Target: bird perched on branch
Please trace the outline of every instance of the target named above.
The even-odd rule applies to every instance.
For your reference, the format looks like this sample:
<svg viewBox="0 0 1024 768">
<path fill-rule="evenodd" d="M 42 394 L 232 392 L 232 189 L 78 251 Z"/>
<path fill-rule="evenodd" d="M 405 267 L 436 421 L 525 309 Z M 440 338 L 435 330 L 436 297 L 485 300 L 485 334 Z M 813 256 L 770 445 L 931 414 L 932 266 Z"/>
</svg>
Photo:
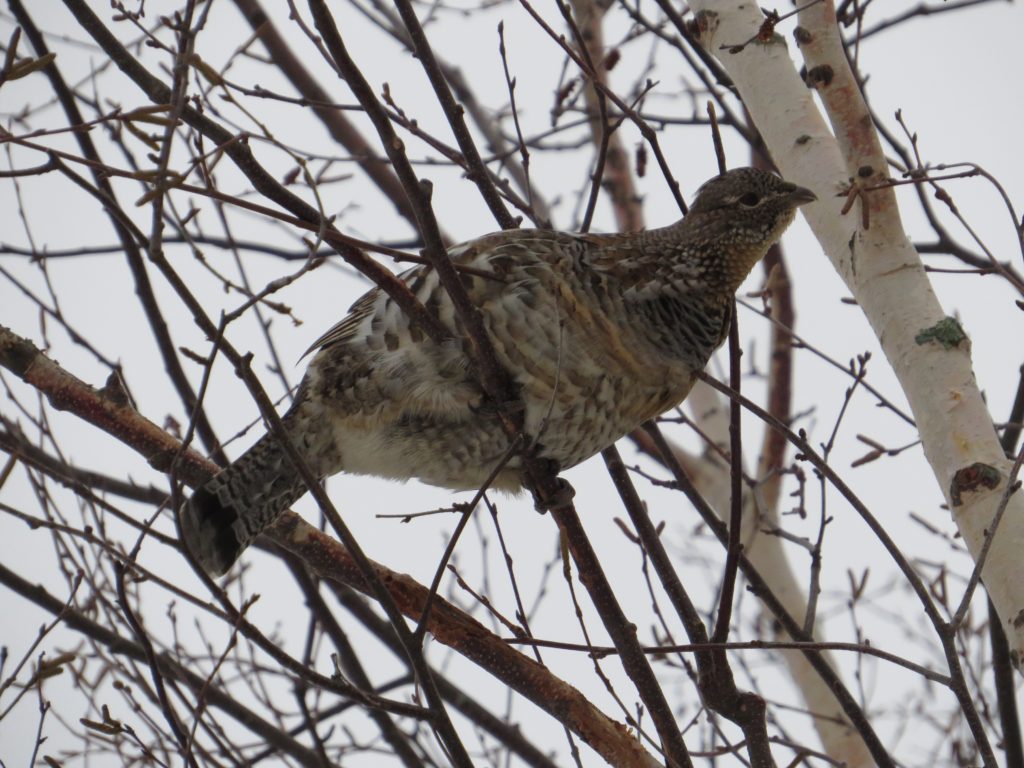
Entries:
<svg viewBox="0 0 1024 768">
<path fill-rule="evenodd" d="M 648 420 L 679 404 L 728 332 L 735 290 L 794 218 L 796 208 L 816 199 L 814 193 L 762 171 L 741 167 L 711 179 L 700 188 L 687 216 L 668 227 L 630 234 L 577 234 L 527 229 L 495 232 L 448 250 L 471 300 L 480 310 L 498 358 L 517 386 L 533 454 L 564 470 L 585 460 Z M 491 478 L 491 487 L 517 492 L 523 484 L 521 456 L 508 454 L 512 442 L 493 403 L 488 403 L 465 349 L 468 341 L 434 269 L 420 265 L 400 276 L 412 292 L 452 335 L 452 342 L 437 343 L 416 327 L 384 291 L 373 289 L 355 303 L 346 317 L 312 345 L 317 351 L 283 423 L 291 442 L 317 477 L 343 472 L 410 479 L 454 489 L 478 489 Z M 236 461 L 196 491 L 180 512 L 181 536 L 204 570 L 216 576 L 226 572 L 244 548 L 308 489 L 276 438 L 269 433 Z"/>
</svg>

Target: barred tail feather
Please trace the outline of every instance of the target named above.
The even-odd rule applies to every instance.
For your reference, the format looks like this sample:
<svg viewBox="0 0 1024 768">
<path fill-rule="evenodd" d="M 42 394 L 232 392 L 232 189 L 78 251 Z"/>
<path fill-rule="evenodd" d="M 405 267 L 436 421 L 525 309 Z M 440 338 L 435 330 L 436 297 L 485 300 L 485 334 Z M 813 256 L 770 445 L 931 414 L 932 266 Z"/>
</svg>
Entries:
<svg viewBox="0 0 1024 768">
<path fill-rule="evenodd" d="M 201 567 L 212 576 L 223 575 L 255 537 L 274 521 L 306 491 L 305 485 L 293 470 L 276 440 L 268 435 L 259 441 L 244 455 L 197 490 L 180 510 L 180 536 Z"/>
<path fill-rule="evenodd" d="M 180 536 L 187 548 L 206 573 L 213 577 L 224 575 L 245 547 L 234 530 L 240 517 L 233 507 L 222 504 L 215 493 L 207 485 L 196 490 L 181 510 L 180 521 Z"/>
</svg>

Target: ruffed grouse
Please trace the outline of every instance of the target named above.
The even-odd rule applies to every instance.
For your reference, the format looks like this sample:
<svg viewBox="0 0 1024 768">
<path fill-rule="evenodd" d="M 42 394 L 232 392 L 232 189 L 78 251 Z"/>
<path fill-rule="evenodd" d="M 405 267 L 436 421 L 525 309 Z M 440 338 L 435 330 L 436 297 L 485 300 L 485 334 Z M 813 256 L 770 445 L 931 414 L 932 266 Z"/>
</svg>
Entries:
<svg viewBox="0 0 1024 768">
<path fill-rule="evenodd" d="M 461 273 L 470 297 L 480 309 L 500 361 L 517 384 L 524 407 L 525 432 L 535 441 L 535 454 L 564 469 L 584 461 L 644 422 L 679 404 L 727 333 L 734 291 L 794 218 L 796 208 L 816 199 L 813 193 L 766 172 L 742 167 L 711 179 L 701 187 L 687 216 L 668 227 L 630 234 L 577 234 L 527 229 L 498 232 L 449 249 L 454 263 L 472 268 Z M 317 350 L 284 422 L 292 442 L 320 478 L 342 471 L 424 482 L 454 489 L 480 488 L 507 451 L 510 441 L 493 408 L 489 408 L 460 343 L 439 345 L 423 334 L 383 291 L 373 289 L 355 303 L 346 317 L 312 345 Z M 180 515 L 181 535 L 204 570 L 222 575 L 252 540 L 307 490 L 273 435 L 268 435 L 193 494 Z M 460 333 L 451 302 L 433 270 L 419 266 L 401 276 L 421 302 L 458 338 Z M 522 487 L 520 460 L 514 455 L 499 473 L 493 487 L 515 491 Z"/>
</svg>

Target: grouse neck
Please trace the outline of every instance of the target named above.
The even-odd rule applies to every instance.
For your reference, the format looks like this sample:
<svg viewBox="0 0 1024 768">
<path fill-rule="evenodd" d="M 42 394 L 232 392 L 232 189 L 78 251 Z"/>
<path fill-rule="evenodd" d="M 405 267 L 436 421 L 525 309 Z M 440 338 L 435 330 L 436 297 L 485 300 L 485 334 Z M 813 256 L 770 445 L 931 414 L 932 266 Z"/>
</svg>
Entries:
<svg viewBox="0 0 1024 768">
<path fill-rule="evenodd" d="M 731 299 L 754 267 L 766 254 L 771 245 L 776 242 L 795 215 L 795 210 L 790 210 L 777 217 L 769 225 L 737 227 L 728 217 L 709 215 L 690 215 L 668 226 L 645 233 L 649 242 L 661 244 L 664 259 L 670 264 L 677 278 L 689 283 L 699 282 L 709 291 L 720 293 Z"/>
</svg>

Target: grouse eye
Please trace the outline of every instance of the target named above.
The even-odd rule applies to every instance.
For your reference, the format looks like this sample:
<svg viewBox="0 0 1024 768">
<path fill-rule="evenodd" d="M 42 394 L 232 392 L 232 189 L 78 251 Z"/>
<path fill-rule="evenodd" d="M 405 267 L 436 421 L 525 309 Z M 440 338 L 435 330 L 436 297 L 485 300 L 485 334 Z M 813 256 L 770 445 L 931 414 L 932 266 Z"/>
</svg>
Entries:
<svg viewBox="0 0 1024 768">
<path fill-rule="evenodd" d="M 760 201 L 760 197 L 755 192 L 747 192 L 739 198 L 739 202 L 744 206 L 749 207 L 755 207 Z"/>
</svg>

